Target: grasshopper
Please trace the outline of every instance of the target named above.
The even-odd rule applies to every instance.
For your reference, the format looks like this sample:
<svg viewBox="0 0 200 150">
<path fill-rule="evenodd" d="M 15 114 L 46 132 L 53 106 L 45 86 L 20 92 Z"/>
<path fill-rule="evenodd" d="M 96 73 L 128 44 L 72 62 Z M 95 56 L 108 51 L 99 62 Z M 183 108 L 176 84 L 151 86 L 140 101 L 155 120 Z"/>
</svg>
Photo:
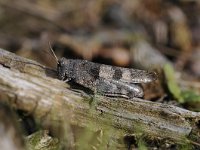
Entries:
<svg viewBox="0 0 200 150">
<path fill-rule="evenodd" d="M 126 68 L 96 63 L 85 60 L 75 59 L 68 59 L 64 58 L 64 57 L 58 60 L 53 50 L 51 48 L 51 51 L 57 63 L 57 69 L 58 77 L 59 79 L 64 81 L 65 82 L 71 81 L 71 80 L 78 84 L 83 86 L 84 87 L 88 88 L 94 92 L 97 93 L 107 96 L 115 97 L 115 96 L 127 98 L 129 99 L 135 97 L 143 97 L 144 93 L 140 83 L 146 83 L 154 81 L 157 79 L 157 75 L 155 72 L 151 72 L 144 70 Z"/>
</svg>

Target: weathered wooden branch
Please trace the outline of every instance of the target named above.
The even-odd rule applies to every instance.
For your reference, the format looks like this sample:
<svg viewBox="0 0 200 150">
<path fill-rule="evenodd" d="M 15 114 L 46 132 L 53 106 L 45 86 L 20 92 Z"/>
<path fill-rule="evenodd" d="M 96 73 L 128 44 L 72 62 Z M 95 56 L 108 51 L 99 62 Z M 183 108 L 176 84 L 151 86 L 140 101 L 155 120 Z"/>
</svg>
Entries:
<svg viewBox="0 0 200 150">
<path fill-rule="evenodd" d="M 119 98 L 115 99 L 101 96 L 95 96 L 91 98 L 86 94 L 83 95 L 70 89 L 69 85 L 55 78 L 56 74 L 55 70 L 50 69 L 34 61 L 23 58 L 4 50 L 0 49 L 0 101 L 6 103 L 18 109 L 20 109 L 32 114 L 43 122 L 49 123 L 66 121 L 73 125 L 76 125 L 82 127 L 87 127 L 95 131 L 112 127 L 113 129 L 113 133 L 116 138 L 120 138 L 127 134 L 133 134 L 137 132 L 138 128 L 146 134 L 153 137 L 171 139 L 180 143 L 185 137 L 199 137 L 199 132 L 198 123 L 200 119 L 200 113 L 189 111 L 175 106 L 153 102 L 137 98 L 130 100 Z"/>
</svg>

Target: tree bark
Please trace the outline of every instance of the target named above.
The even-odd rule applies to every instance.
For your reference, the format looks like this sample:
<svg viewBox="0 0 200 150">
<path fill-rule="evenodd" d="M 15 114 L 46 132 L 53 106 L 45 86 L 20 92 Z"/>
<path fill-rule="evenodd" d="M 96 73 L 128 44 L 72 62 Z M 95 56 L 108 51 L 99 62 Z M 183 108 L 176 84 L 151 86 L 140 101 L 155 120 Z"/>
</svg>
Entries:
<svg viewBox="0 0 200 150">
<path fill-rule="evenodd" d="M 171 105 L 153 102 L 147 100 L 136 98 L 129 100 L 121 98 L 111 98 L 98 95 L 91 96 L 83 92 L 79 93 L 71 89 L 69 85 L 60 80 L 56 79 L 56 71 L 48 68 L 36 62 L 16 55 L 7 51 L 0 49 L 0 101 L 8 104 L 13 107 L 27 112 L 34 115 L 38 119 L 47 124 L 63 122 L 67 122 L 73 125 L 90 128 L 90 130 L 94 131 L 111 128 L 116 139 L 117 138 L 123 138 L 124 135 L 129 135 L 138 132 L 138 129 L 147 135 L 156 138 L 166 138 L 178 142 L 182 142 L 186 137 L 190 140 L 190 137 L 199 137 L 199 130 L 198 126 L 200 117 L 200 113 L 190 111 Z"/>
</svg>

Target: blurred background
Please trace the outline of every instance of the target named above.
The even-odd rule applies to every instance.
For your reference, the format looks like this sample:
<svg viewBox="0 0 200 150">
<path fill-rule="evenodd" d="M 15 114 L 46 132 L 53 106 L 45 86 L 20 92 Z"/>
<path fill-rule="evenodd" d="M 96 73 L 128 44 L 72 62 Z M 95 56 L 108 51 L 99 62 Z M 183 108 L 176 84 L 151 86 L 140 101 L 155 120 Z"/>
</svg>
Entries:
<svg viewBox="0 0 200 150">
<path fill-rule="evenodd" d="M 179 73 L 178 76 L 182 79 L 178 81 L 185 88 L 191 87 L 198 92 L 200 91 L 200 26 L 200 0 L 123 0 L 125 1 L 117 0 L 72 0 L 20 0 L 16 1 L 10 0 L 0 0 L 0 47 L 28 58 L 33 59 L 49 67 L 56 68 L 56 64 L 49 52 L 50 47 L 52 47 L 58 58 L 64 57 L 71 58 L 86 59 L 92 61 L 111 65 L 115 65 L 125 67 L 132 67 L 152 70 L 150 69 L 161 68 L 166 64 L 170 64 Z M 157 84 L 157 90 L 146 95 L 146 99 L 162 97 L 166 92 Z"/>
<path fill-rule="evenodd" d="M 0 47 L 17 53 L 24 56 L 31 57 L 45 61 L 47 57 L 39 52 L 49 50 L 49 41 L 59 58 L 61 56 L 87 59 L 99 62 L 104 62 L 121 66 L 126 66 L 133 65 L 133 61 L 146 61 L 144 60 L 132 60 L 141 57 L 141 52 L 134 52 L 143 49 L 150 51 L 150 49 L 157 51 L 176 65 L 180 69 L 187 67 L 196 75 L 200 76 L 200 69 L 198 63 L 200 36 L 200 2 L 197 0 L 137 0 L 124 0 L 123 2 L 119 0 L 99 0 L 95 1 L 91 0 L 74 0 L 73 2 L 69 0 L 20 0 L 16 1 L 10 0 L 0 0 Z"/>
</svg>

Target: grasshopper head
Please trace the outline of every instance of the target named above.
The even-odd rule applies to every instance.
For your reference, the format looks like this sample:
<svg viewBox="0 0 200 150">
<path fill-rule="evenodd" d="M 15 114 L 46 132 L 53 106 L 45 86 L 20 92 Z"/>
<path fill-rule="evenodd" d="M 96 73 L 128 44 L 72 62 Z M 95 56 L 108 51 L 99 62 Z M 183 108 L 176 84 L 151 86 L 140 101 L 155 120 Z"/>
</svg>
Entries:
<svg viewBox="0 0 200 150">
<path fill-rule="evenodd" d="M 58 75 L 58 77 L 60 80 L 64 80 L 72 78 L 73 72 L 73 66 L 71 61 L 69 60 L 71 59 L 67 59 L 63 57 L 64 58 L 62 58 L 59 60 L 58 61 L 57 69 Z"/>
</svg>

